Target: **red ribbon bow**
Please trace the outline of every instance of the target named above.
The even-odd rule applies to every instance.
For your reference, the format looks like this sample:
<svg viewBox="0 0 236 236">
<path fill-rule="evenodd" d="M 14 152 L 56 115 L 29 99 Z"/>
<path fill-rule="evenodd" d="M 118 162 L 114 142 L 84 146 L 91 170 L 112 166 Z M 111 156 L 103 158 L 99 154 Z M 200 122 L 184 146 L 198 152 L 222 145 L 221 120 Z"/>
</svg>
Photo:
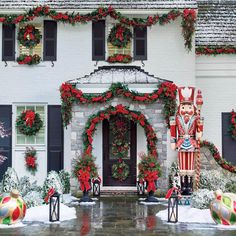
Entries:
<svg viewBox="0 0 236 236">
<path fill-rule="evenodd" d="M 34 168 L 35 168 L 35 157 L 33 156 L 30 156 L 26 157 L 26 162 L 27 166 Z"/>
<path fill-rule="evenodd" d="M 47 195 L 44 200 L 46 204 L 47 203 L 48 203 L 49 198 L 55 193 L 55 189 L 53 187 L 51 188 L 50 188 L 47 194 Z"/>
<path fill-rule="evenodd" d="M 27 39 L 28 41 L 28 35 L 29 37 L 30 40 L 34 40 L 35 38 L 34 34 L 33 33 L 33 27 L 32 26 L 28 26 L 25 28 L 24 39 Z"/>
<path fill-rule="evenodd" d="M 119 38 L 120 41 L 123 41 L 124 37 L 123 38 L 124 29 L 121 27 L 120 27 L 117 29 L 116 38 Z"/>
<path fill-rule="evenodd" d="M 26 126 L 28 126 L 32 127 L 33 124 L 35 120 L 35 112 L 31 110 L 27 110 L 25 113 L 25 117 L 24 118 Z"/>
<path fill-rule="evenodd" d="M 87 191 L 91 188 L 89 182 L 90 177 L 90 173 L 87 171 L 79 170 L 78 173 L 78 179 L 80 183 L 81 192 L 82 191 Z"/>
<path fill-rule="evenodd" d="M 148 192 L 153 191 L 154 193 L 156 189 L 155 182 L 158 178 L 158 171 L 147 171 L 145 174 L 145 179 L 148 183 L 148 187 L 147 190 Z"/>
</svg>

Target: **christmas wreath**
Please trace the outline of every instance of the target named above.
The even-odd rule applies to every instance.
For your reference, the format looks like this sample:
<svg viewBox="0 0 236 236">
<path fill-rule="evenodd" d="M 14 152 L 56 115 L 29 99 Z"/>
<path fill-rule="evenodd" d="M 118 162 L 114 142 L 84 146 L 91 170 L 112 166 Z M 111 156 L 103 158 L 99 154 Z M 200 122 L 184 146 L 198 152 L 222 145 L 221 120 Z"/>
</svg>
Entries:
<svg viewBox="0 0 236 236">
<path fill-rule="evenodd" d="M 112 177 L 119 180 L 119 181 L 123 181 L 128 178 L 129 172 L 129 167 L 122 159 L 121 157 L 118 162 L 118 163 L 113 164 L 112 167 Z"/>
<path fill-rule="evenodd" d="M 31 172 L 34 175 L 37 170 L 37 166 L 38 166 L 37 162 L 36 151 L 32 146 L 31 148 L 27 147 L 25 153 L 25 163 L 27 170 Z"/>
<path fill-rule="evenodd" d="M 235 114 L 234 110 L 232 110 L 231 115 L 230 123 L 231 123 L 229 131 L 230 131 L 231 135 L 231 136 L 235 141 L 236 139 L 236 112 Z"/>
<path fill-rule="evenodd" d="M 18 40 L 20 44 L 28 48 L 32 48 L 39 44 L 42 37 L 39 30 L 37 29 L 32 25 L 26 25 L 26 26 L 19 29 L 18 36 Z"/>
<path fill-rule="evenodd" d="M 42 128 L 43 124 L 43 122 L 41 119 L 39 114 L 34 112 L 33 110 L 25 110 L 18 116 L 16 122 L 16 126 L 19 132 L 25 135 L 29 136 L 36 135 L 38 131 Z"/>
<path fill-rule="evenodd" d="M 114 46 L 121 48 L 125 48 L 130 41 L 132 37 L 132 34 L 129 28 L 125 27 L 124 26 L 120 24 L 116 24 L 111 30 L 109 35 L 108 38 L 108 42 L 109 42 Z"/>
</svg>

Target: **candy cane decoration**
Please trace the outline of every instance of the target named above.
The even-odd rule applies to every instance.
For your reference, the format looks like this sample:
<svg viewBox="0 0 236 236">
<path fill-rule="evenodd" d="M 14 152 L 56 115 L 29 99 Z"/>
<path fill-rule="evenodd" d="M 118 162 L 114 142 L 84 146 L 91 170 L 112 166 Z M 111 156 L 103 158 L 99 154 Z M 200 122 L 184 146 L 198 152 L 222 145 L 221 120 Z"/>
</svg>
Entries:
<svg viewBox="0 0 236 236">
<path fill-rule="evenodd" d="M 201 108 L 203 104 L 203 102 L 202 95 L 200 90 L 198 90 L 197 97 L 196 96 L 197 112 L 198 119 L 197 128 L 197 135 L 198 133 L 197 142 L 197 147 L 198 149 L 196 155 L 196 169 L 195 186 L 196 190 L 198 190 L 200 181 L 200 146 L 201 138 L 203 130 L 203 118 L 201 118 Z"/>
</svg>

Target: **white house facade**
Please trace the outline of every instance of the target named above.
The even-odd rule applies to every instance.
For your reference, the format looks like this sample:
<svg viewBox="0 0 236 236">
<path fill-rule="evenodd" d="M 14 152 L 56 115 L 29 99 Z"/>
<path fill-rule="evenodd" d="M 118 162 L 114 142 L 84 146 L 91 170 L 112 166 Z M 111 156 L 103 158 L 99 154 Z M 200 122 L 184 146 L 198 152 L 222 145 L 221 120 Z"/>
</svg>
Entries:
<svg viewBox="0 0 236 236">
<path fill-rule="evenodd" d="M 219 37 L 219 41 L 214 41 L 212 45 L 236 46 L 236 28 L 235 24 L 236 16 L 232 9 L 232 1 L 221 1 L 225 11 L 218 14 L 224 15 L 229 12 L 228 17 L 234 19 L 233 31 L 226 42 L 215 32 L 204 33 L 205 28 L 209 30 L 219 25 L 205 25 L 206 19 L 204 14 L 206 1 L 183 0 L 169 1 L 54 1 L 45 0 L 39 2 L 58 12 L 87 14 L 102 6 L 107 7 L 111 6 L 123 15 L 129 18 L 146 18 L 157 13 L 161 15 L 166 14 L 172 10 L 195 9 L 198 13 L 200 18 L 196 26 L 196 41 L 194 35 L 191 51 L 186 49 L 184 39 L 182 35 L 181 18 L 177 18 L 170 23 L 162 25 L 156 24 L 146 27 L 146 32 L 141 38 L 140 50 L 144 52 L 143 57 L 137 57 L 138 46 L 138 34 L 133 38 L 125 53 L 131 55 L 133 59 L 128 65 L 119 63 L 111 64 L 106 61 L 112 50 L 116 53 L 120 51 L 113 48 L 106 42 L 112 27 L 119 21 L 109 16 L 103 18 L 98 21 L 89 21 L 85 24 L 78 23 L 72 24 L 60 22 L 48 16 L 35 17 L 32 21 L 15 24 L 13 31 L 6 31 L 5 24 L 0 22 L 0 54 L 2 58 L 0 65 L 0 120 L 4 122 L 7 128 L 12 130 L 11 136 L 0 140 L 0 151 L 9 157 L 1 167 L 1 176 L 8 166 L 12 166 L 20 176 L 28 175 L 42 184 L 49 171 L 64 169 L 71 172 L 71 161 L 77 154 L 81 154 L 83 149 L 82 133 L 90 116 L 107 109 L 110 105 L 114 107 L 118 105 L 128 106 L 130 110 L 140 111 L 153 127 L 157 137 L 157 151 L 162 170 L 162 176 L 159 182 L 159 187 L 166 190 L 168 186 L 168 168 L 177 157 L 177 153 L 170 149 L 170 135 L 162 112 L 163 104 L 159 101 L 149 104 L 143 104 L 131 101 L 122 97 L 116 97 L 107 103 L 91 104 L 74 104 L 72 110 L 72 119 L 70 124 L 65 128 L 62 123 L 61 112 L 60 86 L 66 82 L 74 85 L 85 94 L 99 94 L 108 90 L 112 84 L 119 83 L 127 85 L 129 89 L 142 93 L 152 93 L 161 82 L 170 81 L 179 86 L 193 86 L 202 90 L 204 103 L 201 115 L 205 118 L 204 133 L 204 138 L 214 143 L 222 153 L 222 146 L 224 142 L 222 120 L 232 109 L 236 109 L 236 82 L 236 54 L 211 56 L 205 55 L 196 55 L 194 47 L 211 45 L 211 37 Z M 133 162 L 129 166 L 134 166 L 133 173 L 135 180 L 122 185 L 104 180 L 109 178 L 104 168 L 106 164 L 104 155 L 106 135 L 106 120 L 97 125 L 93 140 L 93 154 L 96 158 L 99 174 L 103 179 L 102 190 L 111 189 L 135 189 L 138 171 L 139 153 L 143 151 L 147 152 L 146 139 L 143 128 L 139 125 L 132 127 L 134 148 L 132 156 Z M 24 65 L 16 63 L 16 58 L 21 54 L 30 52 L 21 45 L 17 39 L 19 28 L 31 23 L 39 30 L 42 36 L 40 43 L 34 50 L 43 60 L 37 65 Z M 29 108 L 39 113 L 43 121 L 43 126 L 35 136 L 25 136 L 16 129 L 16 120 L 20 113 Z M 0 14 L 21 14 L 37 6 L 35 1 L 17 1 L 9 0 L 0 2 Z M 37 154 L 38 170 L 34 176 L 25 168 L 24 155 L 26 147 L 35 147 Z M 104 48 L 97 48 L 104 52 L 102 60 L 94 52 L 96 45 L 95 40 L 103 40 Z M 232 142 L 227 155 L 230 161 L 236 163 L 236 157 L 232 150 L 236 150 L 236 144 Z M 96 23 L 92 22 L 99 22 L 105 26 L 101 31 L 96 31 Z M 211 12 L 214 6 L 219 7 L 212 0 L 212 6 L 207 9 Z M 134 27 L 130 26 L 130 30 L 134 34 Z M 77 182 L 72 180 L 73 185 L 77 186 Z"/>
</svg>

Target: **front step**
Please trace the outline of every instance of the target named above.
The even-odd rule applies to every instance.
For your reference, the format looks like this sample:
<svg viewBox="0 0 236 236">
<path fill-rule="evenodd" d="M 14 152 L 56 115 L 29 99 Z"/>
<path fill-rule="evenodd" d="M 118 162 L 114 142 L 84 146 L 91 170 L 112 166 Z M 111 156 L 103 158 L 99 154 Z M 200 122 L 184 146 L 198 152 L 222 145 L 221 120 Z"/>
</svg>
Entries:
<svg viewBox="0 0 236 236">
<path fill-rule="evenodd" d="M 111 196 L 137 196 L 137 191 L 135 190 L 101 190 L 100 196 L 101 195 L 102 197 Z"/>
</svg>

